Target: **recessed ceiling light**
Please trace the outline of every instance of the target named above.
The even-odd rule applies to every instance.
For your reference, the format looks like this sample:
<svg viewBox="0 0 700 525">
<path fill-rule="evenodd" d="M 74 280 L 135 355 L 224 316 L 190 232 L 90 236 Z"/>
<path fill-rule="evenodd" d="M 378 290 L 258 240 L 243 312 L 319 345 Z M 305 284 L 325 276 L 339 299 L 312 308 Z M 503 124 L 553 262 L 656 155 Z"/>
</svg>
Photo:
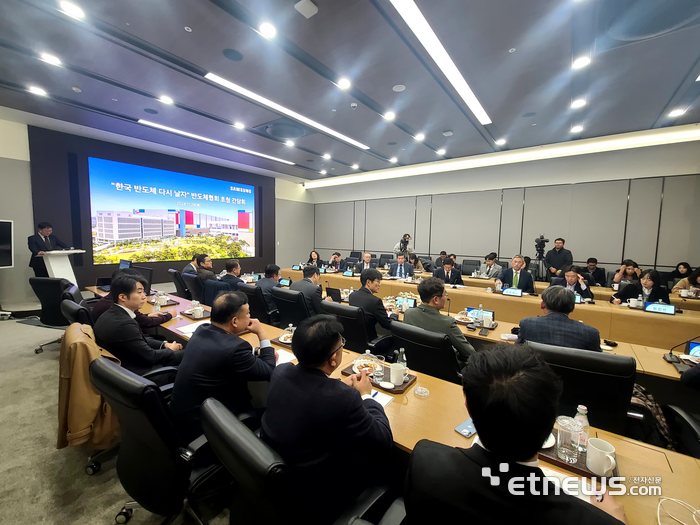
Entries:
<svg viewBox="0 0 700 525">
<path fill-rule="evenodd" d="M 288 139 L 285 143 L 286 146 L 292 147 L 296 144 L 293 141 L 289 140 Z"/>
<path fill-rule="evenodd" d="M 185 26 L 184 29 L 186 32 L 191 33 L 193 31 L 191 27 L 187 26 Z"/>
<path fill-rule="evenodd" d="M 443 148 L 440 149 L 436 151 L 438 152 L 435 152 L 439 155 L 444 155 L 446 152 L 447 151 Z"/>
<path fill-rule="evenodd" d="M 322 155 L 322 158 L 327 159 L 325 160 L 331 159 L 331 155 L 327 153 L 326 153 Z"/>
<path fill-rule="evenodd" d="M 395 163 L 399 160 L 395 157 L 393 157 L 388 160 L 392 163 Z"/>
<path fill-rule="evenodd" d="M 327 174 L 327 171 L 326 170 L 322 170 L 321 169 L 320 174 L 325 175 Z"/>
<path fill-rule="evenodd" d="M 394 112 L 390 111 L 383 115 L 383 118 L 390 121 L 394 119 L 396 115 L 395 114 Z"/>
<path fill-rule="evenodd" d="M 582 131 L 583 131 L 583 126 L 579 125 L 576 125 L 571 128 L 571 132 L 574 133 L 578 133 Z"/>
<path fill-rule="evenodd" d="M 584 99 L 575 99 L 571 104 L 571 108 L 574 109 L 580 108 L 586 105 L 586 100 Z"/>
<path fill-rule="evenodd" d="M 351 87 L 351 82 L 346 78 L 342 78 L 338 80 L 337 85 L 341 89 L 345 90 Z"/>
<path fill-rule="evenodd" d="M 419 133 L 413 138 L 418 141 L 423 141 L 425 139 L 425 135 L 423 133 Z"/>
<path fill-rule="evenodd" d="M 67 15 L 79 20 L 83 19 L 85 15 L 82 9 L 76 5 L 66 1 L 61 1 L 59 5 L 62 12 L 63 12 Z"/>
<path fill-rule="evenodd" d="M 276 28 L 271 24 L 266 22 L 259 25 L 259 30 L 260 34 L 266 38 L 270 39 L 276 37 Z"/>
<path fill-rule="evenodd" d="M 511 54 L 515 52 L 516 50 L 516 48 L 511 48 L 507 51 Z"/>
<path fill-rule="evenodd" d="M 145 120 L 139 118 L 138 123 L 144 125 L 184 136 L 230 149 L 279 162 L 289 165 L 295 165 L 295 163 L 254 151 L 242 148 L 216 140 L 205 137 L 174 128 L 169 127 Z"/>
<path fill-rule="evenodd" d="M 353 169 L 358 169 L 359 167 L 359 165 L 358 164 L 354 164 L 350 167 Z"/>
<path fill-rule="evenodd" d="M 588 57 L 580 57 L 573 62 L 572 67 L 574 69 L 579 69 L 588 66 L 590 63 L 590 58 Z"/>
<path fill-rule="evenodd" d="M 205 78 L 247 98 L 285 115 L 297 120 L 307 125 L 363 150 L 368 150 L 370 147 L 304 116 L 238 85 L 227 80 L 212 73 L 206 73 Z"/>
<path fill-rule="evenodd" d="M 243 123 L 239 122 L 235 122 L 234 125 L 235 128 L 238 129 L 244 129 L 245 127 L 245 125 Z"/>
<path fill-rule="evenodd" d="M 159 101 L 165 104 L 171 105 L 174 104 L 174 100 L 171 97 L 163 95 L 159 97 Z"/>
<path fill-rule="evenodd" d="M 393 6 L 401 16 L 460 96 L 482 125 L 493 123 L 445 49 L 429 24 L 413 0 L 390 0 Z"/>
<path fill-rule="evenodd" d="M 81 93 L 82 91 L 82 89 L 76 86 L 73 86 L 72 89 L 75 93 Z"/>
<path fill-rule="evenodd" d="M 29 86 L 28 90 L 33 94 L 41 96 L 47 96 L 47 92 L 43 89 L 39 87 L 35 86 Z"/>
<path fill-rule="evenodd" d="M 398 84 L 394 86 L 393 85 L 392 90 L 395 92 L 403 92 L 406 88 L 406 86 L 404 85 Z"/>
<path fill-rule="evenodd" d="M 504 139 L 499 139 L 495 141 L 495 144 L 500 146 L 505 144 L 506 142 L 506 140 Z"/>
<path fill-rule="evenodd" d="M 453 135 L 453 131 L 449 130 L 447 130 L 441 133 L 445 137 L 449 137 Z"/>
<path fill-rule="evenodd" d="M 40 59 L 45 62 L 54 65 L 61 65 L 61 60 L 58 58 L 52 55 L 45 53 L 40 54 Z"/>
<path fill-rule="evenodd" d="M 676 117 L 680 116 L 684 114 L 686 110 L 684 109 L 675 109 L 669 113 L 669 117 Z"/>
</svg>

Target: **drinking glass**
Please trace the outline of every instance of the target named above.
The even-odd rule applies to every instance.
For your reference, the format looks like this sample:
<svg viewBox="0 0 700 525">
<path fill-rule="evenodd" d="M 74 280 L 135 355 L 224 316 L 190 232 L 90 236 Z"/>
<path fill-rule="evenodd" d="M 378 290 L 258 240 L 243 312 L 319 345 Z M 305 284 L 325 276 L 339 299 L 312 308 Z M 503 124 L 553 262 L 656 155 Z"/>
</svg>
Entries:
<svg viewBox="0 0 700 525">
<path fill-rule="evenodd" d="M 580 435 L 583 430 L 583 426 L 580 422 L 569 416 L 560 416 L 556 418 L 557 428 L 557 456 L 564 461 L 571 464 L 576 463 L 578 459 L 578 446 Z"/>
<path fill-rule="evenodd" d="M 374 382 L 379 383 L 383 381 L 385 376 L 384 372 L 385 362 L 385 356 L 375 356 L 375 360 L 379 367 L 374 371 L 373 376 Z"/>
</svg>

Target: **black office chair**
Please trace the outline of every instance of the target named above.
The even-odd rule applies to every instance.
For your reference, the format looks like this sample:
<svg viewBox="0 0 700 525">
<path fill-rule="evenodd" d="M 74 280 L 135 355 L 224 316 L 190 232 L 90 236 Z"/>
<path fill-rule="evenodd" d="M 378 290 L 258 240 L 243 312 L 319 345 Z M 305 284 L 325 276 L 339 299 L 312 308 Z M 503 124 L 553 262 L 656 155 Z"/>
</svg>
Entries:
<svg viewBox="0 0 700 525">
<path fill-rule="evenodd" d="M 580 403 L 588 408 L 589 421 L 592 426 L 619 434 L 625 434 L 626 422 L 636 375 L 636 363 L 634 357 L 608 354 L 587 350 L 575 349 L 531 342 L 527 344 L 544 358 L 557 375 L 563 380 L 563 391 L 560 401 L 560 414 L 574 416 Z"/>
<path fill-rule="evenodd" d="M 207 280 L 204 284 L 203 300 L 202 302 L 204 305 L 211 306 L 213 305 L 214 300 L 221 292 L 232 291 L 230 285 L 226 282 L 217 281 L 211 280 Z"/>
<path fill-rule="evenodd" d="M 475 266 L 480 267 L 481 263 L 481 261 L 479 260 L 469 260 L 465 259 L 462 261 L 462 265 Z"/>
<path fill-rule="evenodd" d="M 692 414 L 676 406 L 664 406 L 662 408 L 673 439 L 676 451 L 700 459 L 700 415 Z"/>
<path fill-rule="evenodd" d="M 198 301 L 202 304 L 204 297 L 204 291 L 203 286 L 199 278 L 194 274 L 187 273 L 183 273 L 182 277 L 191 295 L 192 299 Z"/>
<path fill-rule="evenodd" d="M 375 267 L 379 267 L 379 259 L 372 256 L 370 263 L 375 265 Z"/>
<path fill-rule="evenodd" d="M 507 261 L 502 261 L 504 262 L 497 261 L 497 262 L 504 270 L 510 268 L 510 263 Z"/>
<path fill-rule="evenodd" d="M 533 281 L 538 281 L 540 277 L 540 267 L 537 261 L 531 261 L 529 265 L 529 269 L 528 270 L 532 276 L 533 277 Z"/>
<path fill-rule="evenodd" d="M 347 257 L 345 260 L 346 264 L 349 266 L 353 266 L 359 262 L 360 258 L 356 257 Z"/>
<path fill-rule="evenodd" d="M 365 314 L 361 308 L 333 302 L 323 301 L 321 306 L 324 313 L 336 316 L 344 328 L 343 335 L 346 339 L 346 349 L 363 354 L 368 348 L 374 353 L 385 355 L 392 349 L 392 336 L 388 335 L 380 336 L 373 340 L 369 340 L 369 336 L 365 322 Z"/>
<path fill-rule="evenodd" d="M 612 286 L 616 272 L 614 271 L 609 271 L 607 272 L 606 273 L 606 287 L 610 288 Z"/>
<path fill-rule="evenodd" d="M 473 260 L 463 260 L 461 267 L 463 275 L 471 275 L 473 271 L 477 271 L 480 269 L 480 265 L 479 261 Z"/>
<path fill-rule="evenodd" d="M 391 326 L 391 330 L 395 348 L 404 348 L 407 361 L 410 369 L 453 383 L 461 384 L 461 367 L 457 359 L 457 352 L 452 345 L 450 339 L 446 334 L 429 331 L 418 327 L 395 321 Z"/>
<path fill-rule="evenodd" d="M 673 281 L 675 281 L 673 277 L 672 272 L 663 271 L 659 271 L 660 279 L 662 285 L 666 286 L 670 289 L 672 289 L 674 285 Z"/>
<path fill-rule="evenodd" d="M 386 264 L 393 259 L 393 254 L 380 254 L 379 261 L 379 266 L 382 267 Z"/>
<path fill-rule="evenodd" d="M 272 288 L 271 293 L 279 310 L 280 320 L 280 326 L 287 326 L 290 324 L 296 327 L 303 320 L 311 316 L 304 296 L 301 292 L 282 288 Z"/>
<path fill-rule="evenodd" d="M 61 312 L 65 318 L 71 324 L 75 323 L 86 324 L 93 327 L 93 324 L 89 310 L 85 307 L 75 303 L 74 301 L 67 299 L 61 300 L 60 308 Z"/>
<path fill-rule="evenodd" d="M 231 478 L 220 465 L 199 464 L 193 469 L 194 459 L 200 459 L 202 451 L 206 451 L 206 440 L 203 435 L 188 444 L 181 439 L 173 423 L 161 389 L 152 382 L 125 369 L 110 360 L 99 358 L 90 363 L 90 377 L 93 384 L 116 413 L 121 428 L 121 442 L 116 464 L 117 474 L 124 489 L 135 501 L 127 503 L 115 518 L 118 523 L 125 523 L 131 517 L 134 507 L 140 506 L 155 514 L 169 517 L 162 523 L 171 523 L 184 509 L 201 525 L 203 520 L 190 504 L 230 487 Z"/>
<path fill-rule="evenodd" d="M 359 260 L 361 257 L 362 259 L 362 252 L 356 251 L 351 251 L 349 257 L 351 258 L 355 258 Z"/>
<path fill-rule="evenodd" d="M 426 257 L 419 257 L 418 259 L 421 263 L 425 272 L 432 272 L 433 270 L 433 262 L 430 258 Z"/>
<path fill-rule="evenodd" d="M 68 326 L 68 322 L 60 311 L 60 304 L 62 300 L 63 293 L 68 290 L 73 286 L 67 279 L 58 278 L 30 277 L 29 282 L 34 292 L 41 303 L 42 309 L 40 319 L 41 323 L 51 326 Z"/>
<path fill-rule="evenodd" d="M 188 300 L 192 300 L 192 296 L 180 272 L 174 269 L 168 269 L 176 288 L 176 292 L 177 296 Z"/>
<path fill-rule="evenodd" d="M 294 475 L 280 455 L 259 438 L 220 402 L 210 397 L 201 405 L 200 414 L 203 429 L 212 449 L 237 482 L 230 518 L 231 523 L 254 523 L 258 525 L 269 525 L 296 522 L 295 515 L 302 522 L 303 509 L 308 503 L 295 496 L 304 489 L 296 486 Z M 369 514 L 381 517 L 381 525 L 399 525 L 405 516 L 401 498 L 391 503 L 393 498 L 385 486 L 375 486 L 367 489 L 333 521 L 333 525 L 368 524 L 362 519 Z M 382 514 L 390 504 L 394 513 Z"/>
<path fill-rule="evenodd" d="M 279 327 L 279 312 L 277 309 L 269 311 L 261 289 L 262 288 L 248 284 L 240 283 L 238 285 L 238 291 L 245 293 L 248 298 L 250 313 L 251 317 L 259 319 L 263 323 Z"/>
</svg>

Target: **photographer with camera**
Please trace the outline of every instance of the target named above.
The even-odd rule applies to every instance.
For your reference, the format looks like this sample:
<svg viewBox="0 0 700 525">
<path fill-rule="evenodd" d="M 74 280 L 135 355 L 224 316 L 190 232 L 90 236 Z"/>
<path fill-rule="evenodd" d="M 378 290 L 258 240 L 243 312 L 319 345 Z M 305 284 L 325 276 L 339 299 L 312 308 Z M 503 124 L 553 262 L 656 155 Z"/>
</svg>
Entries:
<svg viewBox="0 0 700 525">
<path fill-rule="evenodd" d="M 410 234 L 406 233 L 398 243 L 394 247 L 393 251 L 395 258 L 400 255 L 404 255 L 407 259 L 409 254 L 413 253 L 413 247 L 410 243 L 411 238 Z"/>
<path fill-rule="evenodd" d="M 565 240 L 562 238 L 555 239 L 554 249 L 548 251 L 545 257 L 545 265 L 547 269 L 547 273 L 550 278 L 560 276 L 562 272 L 562 269 L 572 265 L 573 263 L 573 257 L 571 251 L 564 248 Z"/>
</svg>

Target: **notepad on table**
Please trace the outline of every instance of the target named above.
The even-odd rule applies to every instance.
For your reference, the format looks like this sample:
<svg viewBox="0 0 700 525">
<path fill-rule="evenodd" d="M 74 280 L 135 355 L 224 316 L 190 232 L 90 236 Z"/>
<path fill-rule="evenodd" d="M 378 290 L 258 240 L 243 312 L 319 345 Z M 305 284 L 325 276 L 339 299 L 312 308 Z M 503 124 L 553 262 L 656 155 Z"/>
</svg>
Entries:
<svg viewBox="0 0 700 525">
<path fill-rule="evenodd" d="M 210 320 L 204 320 L 206 321 L 201 321 L 176 328 L 180 332 L 187 335 L 190 335 L 194 333 L 198 327 L 204 324 L 210 324 Z"/>
<path fill-rule="evenodd" d="M 296 359 L 295 355 L 291 352 L 285 350 L 279 349 L 277 349 L 278 357 L 277 365 L 288 363 Z"/>
<path fill-rule="evenodd" d="M 371 392 L 372 398 L 379 403 L 384 407 L 385 407 L 392 402 L 394 398 L 391 396 L 373 389 Z"/>
</svg>

